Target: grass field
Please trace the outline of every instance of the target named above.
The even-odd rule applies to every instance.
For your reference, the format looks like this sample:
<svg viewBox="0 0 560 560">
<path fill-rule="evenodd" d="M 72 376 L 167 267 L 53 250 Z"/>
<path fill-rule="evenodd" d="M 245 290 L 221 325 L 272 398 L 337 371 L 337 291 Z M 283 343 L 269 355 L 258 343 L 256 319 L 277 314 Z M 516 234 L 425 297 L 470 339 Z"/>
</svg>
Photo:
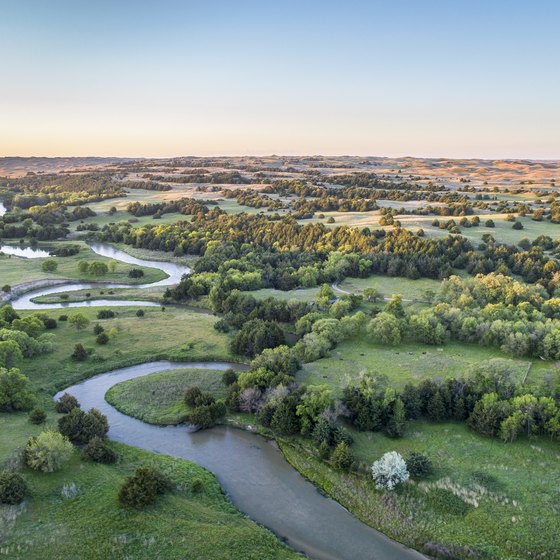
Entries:
<svg viewBox="0 0 560 560">
<path fill-rule="evenodd" d="M 54 352 L 35 359 L 25 360 L 22 369 L 31 379 L 36 388 L 51 394 L 79 380 L 116 367 L 165 358 L 187 361 L 193 361 L 209 359 L 232 360 L 228 347 L 229 336 L 216 331 L 213 326 L 217 318 L 208 314 L 176 307 L 168 307 L 164 313 L 158 308 L 144 308 L 145 315 L 142 319 L 136 316 L 137 307 L 121 307 L 115 310 L 116 318 L 97 321 L 96 316 L 100 308 L 81 308 L 77 310 L 50 310 L 49 316 L 56 318 L 63 314 L 81 313 L 91 320 L 90 325 L 82 330 L 77 330 L 66 322 L 59 322 L 57 329 L 48 332 L 54 333 Z M 95 343 L 95 336 L 92 330 L 95 323 L 102 325 L 107 332 L 116 331 L 107 345 L 101 346 Z M 85 362 L 74 362 L 71 357 L 75 343 L 81 343 L 87 348 L 93 349 L 93 353 Z M 31 313 L 22 311 L 22 316 Z"/>
<path fill-rule="evenodd" d="M 203 391 L 211 392 L 216 398 L 223 398 L 226 394 L 226 388 L 222 381 L 223 371 L 206 369 L 180 369 L 156 373 L 119 383 L 110 388 L 106 395 L 106 400 L 123 413 L 149 423 L 162 425 L 177 424 L 185 422 L 190 409 L 182 399 L 187 388 L 197 386 Z"/>
<path fill-rule="evenodd" d="M 409 424 L 405 438 L 395 440 L 378 433 L 355 433 L 354 451 L 358 461 L 370 465 L 386 452 L 395 450 L 406 457 L 410 451 L 422 452 L 430 457 L 435 467 L 435 473 L 421 483 L 407 483 L 394 493 L 385 493 L 375 490 L 369 474 L 343 474 L 322 463 L 304 445 L 281 443 L 281 447 L 288 460 L 305 475 L 363 520 L 401 542 L 421 548 L 426 543 L 436 543 L 446 546 L 469 547 L 480 558 L 509 560 L 534 558 L 559 559 L 560 553 L 557 544 L 558 517 L 560 510 L 560 476 L 557 444 L 543 438 L 523 439 L 511 444 L 483 438 L 472 433 L 462 424 L 433 424 L 414 422 Z M 474 505 L 466 503 L 466 498 L 471 498 Z"/>
<path fill-rule="evenodd" d="M 460 376 L 476 366 L 498 366 L 507 368 L 515 379 L 522 382 L 529 371 L 528 381 L 533 382 L 554 371 L 553 363 L 537 360 L 511 358 L 495 349 L 452 342 L 439 347 L 414 343 L 401 344 L 397 346 L 390 346 L 375 344 L 363 337 L 356 339 L 342 342 L 331 352 L 331 356 L 304 365 L 303 369 L 297 374 L 297 380 L 307 384 L 326 384 L 338 390 L 345 386 L 350 376 L 355 377 L 361 370 L 388 376 L 389 385 L 396 388 L 402 388 L 407 382 L 416 382 L 425 378 L 436 378 L 443 379 L 448 376 Z"/>
<path fill-rule="evenodd" d="M 25 469 L 23 473 L 30 485 L 30 496 L 22 506 L 0 506 L 0 557 L 18 560 L 58 560 L 62 558 L 77 558 L 91 560 L 120 559 L 151 560 L 155 558 L 178 559 L 192 558 L 226 560 L 234 558 L 282 560 L 300 557 L 282 544 L 271 532 L 259 526 L 237 511 L 224 495 L 214 476 L 202 468 L 190 462 L 111 443 L 111 447 L 121 455 L 117 465 L 102 465 L 81 460 L 78 449 L 67 467 L 56 473 L 40 473 Z M 153 505 L 140 512 L 123 508 L 117 502 L 118 491 L 126 476 L 132 475 L 136 466 L 153 465 L 171 479 L 174 488 Z M 30 425 L 25 414 L 0 414 L 0 464 L 32 435 L 39 433 L 42 428 Z M 64 498 L 60 492 L 67 484 L 76 484 L 76 496 Z M 189 489 L 194 478 L 203 480 L 204 490 L 195 494 Z"/>
<path fill-rule="evenodd" d="M 384 276 L 380 276 L 376 275 L 365 278 L 347 278 L 337 285 L 342 290 L 356 294 L 360 294 L 365 289 L 370 287 L 376 288 L 383 298 L 389 298 L 395 294 L 403 295 L 403 299 L 421 301 L 425 300 L 425 293 L 427 289 L 437 293 L 441 281 L 424 278 L 413 280 L 405 278 Z"/>
<path fill-rule="evenodd" d="M 113 288 L 109 290 L 105 289 L 88 289 L 65 292 L 63 284 L 58 292 L 33 298 L 33 302 L 38 303 L 68 303 L 99 299 L 116 300 L 131 300 L 160 302 L 166 290 L 166 287 L 143 288 Z"/>
<path fill-rule="evenodd" d="M 58 265 L 57 271 L 51 273 L 41 272 L 41 264 L 47 259 L 39 258 L 29 259 L 12 256 L 0 255 L 0 277 L 2 284 L 8 284 L 12 286 L 22 283 L 45 279 L 60 278 L 75 280 L 82 280 L 86 282 L 101 281 L 135 284 L 156 282 L 165 278 L 166 274 L 156 268 L 138 267 L 97 255 L 83 242 L 74 240 L 62 243 L 58 242 L 39 243 L 38 247 L 49 251 L 59 245 L 80 245 L 80 252 L 76 255 L 68 257 L 47 257 L 56 261 Z M 91 262 L 115 263 L 116 267 L 114 272 L 110 271 L 102 277 L 95 277 L 88 275 L 82 275 L 78 270 L 78 262 L 83 260 Z M 144 276 L 139 279 L 129 278 L 128 273 L 131 268 L 142 268 Z M 16 245 L 17 242 L 5 244 Z"/>
</svg>

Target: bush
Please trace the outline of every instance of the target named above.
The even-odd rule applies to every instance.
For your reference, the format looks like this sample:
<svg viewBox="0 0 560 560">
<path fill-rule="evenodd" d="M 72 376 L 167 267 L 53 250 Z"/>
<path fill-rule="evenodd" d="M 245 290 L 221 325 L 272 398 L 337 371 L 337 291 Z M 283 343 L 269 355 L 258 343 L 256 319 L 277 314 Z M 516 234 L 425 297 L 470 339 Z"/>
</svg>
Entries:
<svg viewBox="0 0 560 560">
<path fill-rule="evenodd" d="M 58 319 L 59 322 L 64 322 L 68 320 L 68 316 L 64 314 L 62 315 L 60 315 Z"/>
<path fill-rule="evenodd" d="M 8 369 L 0 367 L 0 412 L 9 412 L 30 409 L 35 401 L 35 397 L 29 385 L 29 379 L 16 368 Z"/>
<path fill-rule="evenodd" d="M 195 425 L 200 429 L 206 429 L 212 427 L 214 424 L 214 420 L 211 412 L 208 406 L 201 406 L 194 409 L 189 415 L 189 422 Z"/>
<path fill-rule="evenodd" d="M 406 460 L 406 465 L 410 476 L 414 478 L 418 478 L 430 475 L 433 471 L 433 466 L 431 462 L 428 457 L 420 453 L 416 452 L 411 452 Z"/>
<path fill-rule="evenodd" d="M 144 310 L 140 309 L 138 309 L 136 313 L 136 316 L 140 318 L 145 316 L 145 314 Z"/>
<path fill-rule="evenodd" d="M 191 491 L 194 493 L 199 493 L 203 491 L 204 488 L 204 484 L 201 478 L 196 478 L 192 480 L 191 485 Z"/>
<path fill-rule="evenodd" d="M 128 272 L 128 276 L 131 278 L 136 278 L 134 279 L 141 278 L 145 275 L 144 274 L 143 270 L 137 268 L 133 268 Z"/>
<path fill-rule="evenodd" d="M 82 361 L 86 360 L 88 356 L 88 352 L 87 351 L 81 343 L 77 343 L 74 348 L 74 350 L 72 354 L 71 353 L 71 358 L 76 361 Z"/>
<path fill-rule="evenodd" d="M 512 229 L 516 230 L 520 230 L 524 229 L 523 225 L 521 222 L 517 221 L 515 221 L 512 226 Z"/>
<path fill-rule="evenodd" d="M 58 325 L 56 320 L 52 318 L 48 317 L 46 317 L 43 321 L 45 328 L 49 330 L 56 329 Z"/>
<path fill-rule="evenodd" d="M 114 318 L 115 316 L 115 312 L 109 309 L 103 309 L 97 312 L 97 319 L 107 319 Z"/>
<path fill-rule="evenodd" d="M 2 286 L 2 291 L 5 293 L 10 293 L 11 291 L 11 286 L 8 284 L 6 284 Z"/>
<path fill-rule="evenodd" d="M 109 338 L 107 334 L 104 332 L 103 332 L 99 334 L 96 339 L 96 343 L 100 345 L 104 345 L 108 343 L 109 342 Z"/>
<path fill-rule="evenodd" d="M 84 449 L 84 455 L 89 459 L 95 462 L 107 464 L 115 463 L 118 457 L 117 453 L 110 448 L 100 437 L 94 436 L 87 444 Z"/>
<path fill-rule="evenodd" d="M 53 472 L 59 470 L 69 461 L 73 451 L 73 447 L 68 438 L 57 432 L 47 431 L 41 433 L 39 436 L 30 438 L 25 449 L 25 461 L 28 467 L 34 470 L 45 472 Z"/>
<path fill-rule="evenodd" d="M 59 419 L 58 424 L 59 431 L 71 441 L 76 444 L 86 444 L 95 437 L 103 438 L 107 433 L 109 428 L 107 417 L 94 408 L 86 413 L 80 408 L 74 408 L 67 414 Z"/>
<path fill-rule="evenodd" d="M 121 488 L 118 495 L 119 501 L 123 506 L 141 509 L 154 503 L 158 494 L 162 494 L 171 487 L 168 480 L 158 471 L 152 468 L 141 467 L 136 469 L 135 473 L 133 476 L 126 479 Z"/>
<path fill-rule="evenodd" d="M 56 271 L 58 266 L 57 262 L 53 259 L 48 259 L 42 263 L 41 266 L 41 271 L 50 273 Z"/>
<path fill-rule="evenodd" d="M 184 401 L 187 406 L 194 407 L 198 398 L 202 395 L 201 391 L 198 387 L 194 386 L 186 389 L 184 399 Z"/>
<path fill-rule="evenodd" d="M 55 406 L 56 412 L 65 414 L 68 413 L 75 408 L 79 408 L 80 405 L 77 399 L 72 395 L 68 393 L 64 393 L 57 402 Z"/>
<path fill-rule="evenodd" d="M 228 323 L 228 322 L 223 319 L 219 319 L 214 325 L 214 329 L 219 332 L 226 333 L 230 332 L 230 327 Z"/>
<path fill-rule="evenodd" d="M 35 408 L 30 412 L 29 417 L 29 421 L 34 424 L 39 425 L 43 424 L 46 420 L 47 416 L 46 412 L 42 409 L 38 408 Z"/>
<path fill-rule="evenodd" d="M 99 324 L 95 324 L 93 329 L 93 333 L 96 335 L 98 335 L 104 332 L 104 327 Z"/>
<path fill-rule="evenodd" d="M 229 386 L 236 382 L 238 377 L 236 372 L 231 368 L 228 368 L 222 375 L 222 381 L 224 385 Z"/>
<path fill-rule="evenodd" d="M 24 499 L 27 493 L 28 489 L 25 479 L 20 474 L 10 471 L 0 471 L 0 503 L 2 504 L 13 505 L 21 503 Z"/>
</svg>

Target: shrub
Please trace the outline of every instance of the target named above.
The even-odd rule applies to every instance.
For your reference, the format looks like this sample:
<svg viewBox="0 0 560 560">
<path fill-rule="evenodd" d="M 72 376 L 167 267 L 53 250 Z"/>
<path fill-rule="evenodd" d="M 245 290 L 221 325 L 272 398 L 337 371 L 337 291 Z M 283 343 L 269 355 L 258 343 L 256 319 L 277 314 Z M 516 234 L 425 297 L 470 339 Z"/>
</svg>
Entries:
<svg viewBox="0 0 560 560">
<path fill-rule="evenodd" d="M 162 494 L 171 487 L 168 480 L 158 471 L 152 468 L 141 467 L 136 469 L 135 474 L 131 477 L 127 478 L 120 489 L 118 497 L 120 502 L 123 506 L 141 509 L 154 503 L 158 494 Z"/>
<path fill-rule="evenodd" d="M 128 272 L 128 276 L 131 278 L 141 278 L 145 275 L 144 274 L 143 270 L 137 268 L 133 268 Z"/>
<path fill-rule="evenodd" d="M 59 431 L 71 441 L 76 444 L 86 444 L 95 437 L 103 437 L 107 434 L 109 427 L 107 417 L 94 408 L 86 413 L 80 408 L 74 408 L 67 414 L 59 419 L 58 424 Z"/>
<path fill-rule="evenodd" d="M 194 478 L 191 483 L 191 491 L 194 493 L 198 493 L 202 492 L 204 488 L 204 484 L 201 478 Z"/>
<path fill-rule="evenodd" d="M 392 451 L 384 454 L 378 461 L 374 462 L 371 468 L 373 479 L 377 488 L 382 489 L 393 490 L 398 484 L 408 480 L 409 476 L 406 463 L 399 453 Z"/>
<path fill-rule="evenodd" d="M 407 469 L 411 477 L 417 478 L 427 476 L 433 472 L 433 466 L 429 458 L 421 453 L 415 452 L 411 452 L 406 460 Z"/>
<path fill-rule="evenodd" d="M 519 230 L 520 230 L 524 229 L 523 225 L 521 222 L 517 221 L 515 221 L 512 226 L 512 229 Z"/>
<path fill-rule="evenodd" d="M 68 320 L 68 316 L 64 314 L 62 315 L 60 315 L 58 319 L 59 322 L 64 322 Z"/>
<path fill-rule="evenodd" d="M 57 262 L 53 259 L 46 259 L 41 265 L 41 271 L 50 273 L 56 271 L 58 266 Z"/>
<path fill-rule="evenodd" d="M 110 448 L 100 437 L 94 436 L 87 444 L 84 449 L 84 455 L 89 459 L 95 462 L 107 464 L 115 463 L 118 457 L 117 453 Z"/>
<path fill-rule="evenodd" d="M 8 284 L 6 284 L 2 286 L 2 291 L 5 293 L 10 293 L 11 291 L 11 286 Z"/>
<path fill-rule="evenodd" d="M 214 419 L 210 410 L 208 406 L 201 406 L 195 408 L 189 415 L 189 422 L 195 425 L 201 429 L 206 429 L 212 427 L 214 424 Z"/>
<path fill-rule="evenodd" d="M 318 452 L 319 456 L 322 460 L 326 460 L 330 457 L 331 449 L 327 442 L 326 441 L 322 441 L 319 446 L 318 448 Z"/>
<path fill-rule="evenodd" d="M 143 317 L 144 317 L 145 313 L 144 310 L 140 309 L 138 309 L 136 313 L 136 316 L 140 318 Z"/>
<path fill-rule="evenodd" d="M 76 330 L 80 330 L 86 328 L 89 323 L 89 319 L 82 314 L 76 313 L 77 314 L 70 315 L 68 319 L 69 324 L 75 326 Z"/>
<path fill-rule="evenodd" d="M 97 312 L 97 319 L 107 319 L 114 318 L 115 316 L 115 312 L 109 309 L 103 309 Z"/>
<path fill-rule="evenodd" d="M 219 319 L 214 325 L 214 329 L 219 332 L 226 333 L 230 332 L 230 327 L 228 323 L 228 322 L 223 319 Z"/>
<path fill-rule="evenodd" d="M 29 379 L 16 368 L 6 369 L 0 367 L 0 411 L 5 412 L 24 410 L 29 410 L 35 401 L 35 397 L 29 386 Z"/>
<path fill-rule="evenodd" d="M 333 452 L 331 458 L 333 465 L 336 469 L 343 470 L 348 470 L 352 464 L 354 459 L 353 454 L 350 448 L 346 443 L 342 441 L 337 446 Z"/>
<path fill-rule="evenodd" d="M 194 407 L 198 398 L 202 393 L 198 387 L 194 386 L 186 389 L 184 399 L 186 405 L 189 406 Z"/>
<path fill-rule="evenodd" d="M 0 503 L 3 504 L 13 505 L 21 503 L 24 499 L 27 493 L 28 489 L 25 479 L 19 474 L 15 472 L 4 470 L 6 471 L 0 471 Z"/>
<path fill-rule="evenodd" d="M 197 397 L 195 400 L 195 406 L 197 407 L 209 405 L 214 404 L 215 400 L 214 396 L 209 392 L 201 392 Z"/>
<path fill-rule="evenodd" d="M 71 358 L 76 361 L 83 361 L 88 358 L 88 353 L 87 351 L 81 343 L 77 343 L 74 348 L 74 350 L 72 354 L 71 353 Z"/>
<path fill-rule="evenodd" d="M 47 416 L 46 412 L 42 409 L 38 408 L 34 408 L 30 413 L 29 415 L 29 419 L 31 423 L 38 425 L 43 424 L 46 420 Z"/>
<path fill-rule="evenodd" d="M 46 472 L 53 472 L 61 469 L 69 460 L 73 451 L 73 446 L 66 437 L 57 432 L 49 431 L 44 431 L 39 436 L 30 438 L 25 449 L 25 459 L 27 466 L 35 470 Z"/>
<path fill-rule="evenodd" d="M 75 408 L 79 408 L 80 405 L 77 399 L 72 395 L 68 393 L 64 393 L 57 402 L 55 406 L 56 411 L 63 414 L 68 413 Z"/>
<path fill-rule="evenodd" d="M 104 332 L 104 327 L 99 324 L 95 324 L 93 329 L 93 333 L 96 335 L 98 335 Z"/>
<path fill-rule="evenodd" d="M 48 317 L 46 317 L 43 321 L 45 328 L 49 330 L 56 329 L 58 325 L 56 320 L 52 318 Z"/>
<path fill-rule="evenodd" d="M 104 332 L 103 332 L 99 334 L 96 339 L 96 343 L 100 345 L 104 345 L 108 343 L 109 341 L 109 336 Z"/>
<path fill-rule="evenodd" d="M 222 381 L 224 385 L 229 386 L 236 382 L 238 377 L 235 371 L 231 368 L 228 368 L 222 375 Z"/>
</svg>

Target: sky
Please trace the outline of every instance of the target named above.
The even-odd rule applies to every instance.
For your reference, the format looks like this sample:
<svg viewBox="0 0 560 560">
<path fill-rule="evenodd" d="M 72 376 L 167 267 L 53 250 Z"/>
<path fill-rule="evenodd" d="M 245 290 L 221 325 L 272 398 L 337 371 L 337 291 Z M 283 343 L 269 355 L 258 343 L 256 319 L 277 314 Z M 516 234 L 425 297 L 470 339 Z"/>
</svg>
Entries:
<svg viewBox="0 0 560 560">
<path fill-rule="evenodd" d="M 166 157 L 188 155 L 298 154 L 560 159 L 560 3 L 556 0 L 321 0 L 232 0 L 228 1 L 122 0 L 0 0 L 0 156 L 105 156 Z"/>
</svg>

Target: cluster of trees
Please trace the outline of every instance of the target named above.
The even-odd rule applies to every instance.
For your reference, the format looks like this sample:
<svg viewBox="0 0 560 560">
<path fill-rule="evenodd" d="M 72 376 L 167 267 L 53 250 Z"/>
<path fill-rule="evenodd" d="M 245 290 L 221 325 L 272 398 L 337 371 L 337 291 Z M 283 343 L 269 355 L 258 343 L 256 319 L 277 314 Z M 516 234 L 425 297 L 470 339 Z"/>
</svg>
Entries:
<svg viewBox="0 0 560 560">
<path fill-rule="evenodd" d="M 31 358 L 53 351 L 53 335 L 44 331 L 57 327 L 56 321 L 55 321 L 43 313 L 38 313 L 21 318 L 11 306 L 5 304 L 0 310 L 0 367 L 9 369 L 19 366 L 23 358 Z"/>
<path fill-rule="evenodd" d="M 181 175 L 157 175 L 148 173 L 143 175 L 143 178 L 159 182 L 176 183 L 187 184 L 185 183 L 216 184 L 249 184 L 255 182 L 250 178 L 239 173 L 239 171 L 223 172 L 215 172 L 211 173 L 202 169 L 196 169 L 189 173 Z"/>
<path fill-rule="evenodd" d="M 217 401 L 211 393 L 202 391 L 199 387 L 194 386 L 189 388 L 185 391 L 184 400 L 185 404 L 191 409 L 188 415 L 188 421 L 200 429 L 206 429 L 212 427 L 221 418 L 226 414 L 226 406 L 222 400 Z"/>
<path fill-rule="evenodd" d="M 156 217 L 169 213 L 180 213 L 184 215 L 206 214 L 208 211 L 208 206 L 217 204 L 215 202 L 185 197 L 177 200 L 158 203 L 142 203 L 137 201 L 128 204 L 126 211 L 137 217 L 152 215 Z"/>
<path fill-rule="evenodd" d="M 467 422 L 472 429 L 481 435 L 492 437 L 498 436 L 509 443 L 522 434 L 531 435 L 547 435 L 553 438 L 560 438 L 560 391 L 554 387 L 539 387 L 533 390 L 515 384 L 508 372 L 493 368 L 491 370 L 477 369 L 470 376 L 459 378 L 447 378 L 444 382 L 427 379 L 416 385 L 408 383 L 400 394 L 388 387 L 385 378 L 369 374 L 361 374 L 357 380 L 352 380 L 344 389 L 342 401 L 345 407 L 345 417 L 357 429 L 363 431 L 383 431 L 390 437 L 400 437 L 404 434 L 406 420 L 424 418 L 433 422 L 456 421 Z"/>
<path fill-rule="evenodd" d="M 256 208 L 266 208 L 270 211 L 274 211 L 281 210 L 286 208 L 285 204 L 281 201 L 262 194 L 254 190 L 248 189 L 223 189 L 221 192 L 225 199 L 231 199 L 235 198 L 238 204 Z"/>
</svg>

